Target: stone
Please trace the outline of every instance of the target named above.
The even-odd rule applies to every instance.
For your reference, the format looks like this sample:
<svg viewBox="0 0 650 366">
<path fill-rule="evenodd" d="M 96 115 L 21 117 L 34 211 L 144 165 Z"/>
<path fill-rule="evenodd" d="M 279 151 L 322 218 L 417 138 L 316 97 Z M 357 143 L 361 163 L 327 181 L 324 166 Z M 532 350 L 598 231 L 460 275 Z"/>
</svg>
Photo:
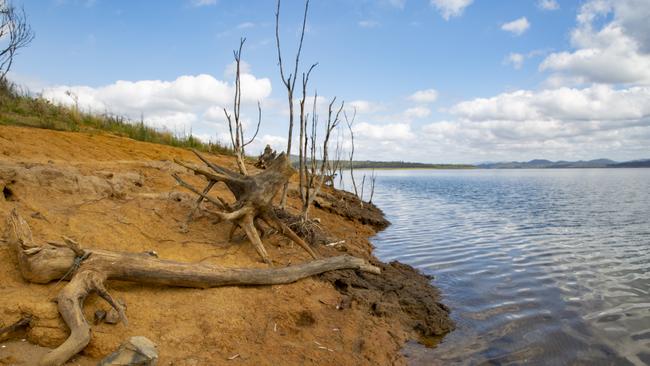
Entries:
<svg viewBox="0 0 650 366">
<path fill-rule="evenodd" d="M 158 359 L 158 352 L 154 343 L 146 337 L 140 336 L 134 336 L 124 343 L 114 352 L 102 360 L 97 366 L 156 366 Z"/>
</svg>

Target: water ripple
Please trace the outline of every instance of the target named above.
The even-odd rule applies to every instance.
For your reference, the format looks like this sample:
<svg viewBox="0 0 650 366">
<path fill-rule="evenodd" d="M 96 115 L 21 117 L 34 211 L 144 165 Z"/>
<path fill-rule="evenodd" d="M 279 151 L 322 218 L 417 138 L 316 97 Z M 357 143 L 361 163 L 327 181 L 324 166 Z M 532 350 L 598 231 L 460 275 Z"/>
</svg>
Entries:
<svg viewBox="0 0 650 366">
<path fill-rule="evenodd" d="M 373 239 L 378 256 L 386 260 L 399 259 L 435 276 L 434 282 L 441 290 L 459 327 L 435 349 L 413 353 L 409 359 L 413 364 L 460 364 L 643 365 L 650 361 L 650 169 L 590 170 L 432 171 L 379 171 L 374 201 L 384 210 L 393 225 Z"/>
</svg>

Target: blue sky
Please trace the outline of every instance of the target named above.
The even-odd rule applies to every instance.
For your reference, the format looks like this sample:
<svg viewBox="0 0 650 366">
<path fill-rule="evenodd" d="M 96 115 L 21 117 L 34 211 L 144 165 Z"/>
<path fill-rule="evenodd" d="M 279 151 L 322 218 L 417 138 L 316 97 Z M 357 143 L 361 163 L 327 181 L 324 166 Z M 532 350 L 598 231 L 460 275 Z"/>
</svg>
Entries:
<svg viewBox="0 0 650 366">
<path fill-rule="evenodd" d="M 650 46 L 649 27 L 643 19 L 650 16 L 650 5 L 644 0 L 527 1 L 447 0 L 311 0 L 301 68 L 320 62 L 311 80 L 309 95 L 316 89 L 326 100 L 336 95 L 358 110 L 355 132 L 358 158 L 444 162 L 470 162 L 496 160 L 616 158 L 622 160 L 650 157 L 649 57 Z M 265 111 L 260 139 L 251 149 L 253 154 L 268 142 L 281 149 L 286 142 L 286 93 L 279 79 L 274 34 L 275 1 L 182 0 L 173 1 L 42 0 L 22 2 L 37 37 L 18 57 L 10 77 L 55 102 L 69 104 L 68 89 L 78 95 L 81 106 L 101 113 L 109 110 L 138 119 L 141 112 L 149 124 L 178 131 L 190 131 L 204 139 L 224 139 L 226 130 L 219 109 L 230 104 L 232 51 L 242 36 L 248 37 L 243 56 L 251 82 L 244 87 L 244 111 L 254 120 L 253 105 L 261 99 Z M 283 0 L 281 14 L 281 35 L 285 62 L 291 61 L 298 39 L 304 1 Z"/>
</svg>

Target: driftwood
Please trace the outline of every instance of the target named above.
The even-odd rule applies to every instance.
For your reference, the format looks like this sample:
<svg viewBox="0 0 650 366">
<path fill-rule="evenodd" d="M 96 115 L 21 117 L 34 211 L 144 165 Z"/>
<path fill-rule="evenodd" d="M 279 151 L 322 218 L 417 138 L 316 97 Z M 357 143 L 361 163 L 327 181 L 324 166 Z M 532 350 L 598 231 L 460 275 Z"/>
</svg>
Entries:
<svg viewBox="0 0 650 366">
<path fill-rule="evenodd" d="M 248 269 L 226 268 L 204 264 L 183 263 L 158 259 L 147 254 L 126 253 L 95 249 L 83 249 L 73 240 L 65 238 L 64 243 L 49 242 L 41 245 L 34 243 L 29 225 L 14 209 L 7 219 L 7 240 L 16 252 L 21 273 L 27 281 L 42 284 L 71 277 L 69 282 L 59 293 L 57 299 L 59 312 L 71 331 L 70 335 L 64 343 L 44 356 L 39 364 L 44 366 L 61 365 L 84 348 L 90 342 L 90 327 L 82 312 L 83 302 L 88 295 L 95 292 L 116 309 L 125 325 L 127 321 L 123 306 L 110 295 L 105 286 L 106 280 L 122 280 L 143 283 L 186 287 L 203 288 L 232 285 L 269 285 L 290 283 L 306 277 L 337 269 L 356 269 L 376 273 L 380 270 L 362 259 L 349 256 L 332 257 L 313 261 L 308 263 L 273 269 Z"/>
<path fill-rule="evenodd" d="M 232 222 L 234 226 L 233 230 L 238 227 L 242 229 L 264 262 L 271 265 L 271 260 L 261 240 L 257 228 L 261 228 L 260 220 L 298 244 L 314 258 L 319 258 L 313 249 L 290 228 L 276 216 L 273 206 L 273 200 L 295 171 L 288 162 L 287 156 L 283 153 L 279 154 L 276 158 L 268 162 L 267 168 L 258 174 L 246 176 L 219 166 L 209 161 L 198 152 L 193 152 L 209 167 L 211 171 L 177 160 L 176 163 L 207 179 L 207 185 L 202 191 L 194 187 L 175 174 L 173 175 L 180 185 L 198 195 L 197 206 L 205 199 L 217 207 L 220 211 L 210 211 L 222 220 Z M 236 202 L 232 205 L 228 205 L 223 199 L 208 196 L 208 193 L 217 182 L 223 182 L 236 198 Z"/>
<path fill-rule="evenodd" d="M 256 163 L 255 162 L 255 167 L 259 168 L 260 169 L 265 169 L 268 167 L 269 163 L 276 159 L 277 155 L 277 153 L 272 149 L 270 145 L 267 144 L 262 154 L 260 154 Z"/>
</svg>

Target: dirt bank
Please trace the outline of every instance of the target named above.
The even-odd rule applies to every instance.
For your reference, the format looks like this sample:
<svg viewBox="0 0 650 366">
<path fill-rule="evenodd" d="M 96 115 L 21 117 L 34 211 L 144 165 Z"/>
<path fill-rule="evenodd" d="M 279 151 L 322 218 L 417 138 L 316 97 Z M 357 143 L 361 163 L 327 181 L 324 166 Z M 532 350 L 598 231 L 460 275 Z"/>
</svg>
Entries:
<svg viewBox="0 0 650 366">
<path fill-rule="evenodd" d="M 102 324 L 94 325 L 92 342 L 70 365 L 90 365 L 109 353 L 130 336 L 143 335 L 157 343 L 160 351 L 160 365 L 199 365 L 244 364 L 248 365 L 301 364 L 357 365 L 362 364 L 406 364 L 398 350 L 407 339 L 444 334 L 452 328 L 446 308 L 438 303 L 438 295 L 426 277 L 401 264 L 388 264 L 381 275 L 360 275 L 352 271 L 333 273 L 287 285 L 259 287 L 227 287 L 201 290 L 162 287 L 118 282 L 109 283 L 113 295 L 126 303 L 130 326 Z M 140 142 L 105 134 L 74 133 L 0 126 L 0 223 L 15 206 L 28 221 L 38 241 L 57 240 L 63 235 L 72 237 L 87 247 L 133 252 L 154 251 L 162 258 L 180 261 L 210 263 L 230 267 L 264 267 L 252 246 L 241 237 L 228 242 L 229 223 L 214 224 L 209 217 L 198 217 L 187 226 L 185 220 L 193 198 L 178 186 L 170 173 L 184 170 L 170 162 L 175 157 L 194 162 L 194 156 L 186 150 Z M 39 355 L 42 350 L 33 346 L 33 352 L 25 352 L 30 343 L 44 347 L 58 346 L 67 336 L 67 328 L 60 318 L 53 299 L 63 284 L 36 285 L 25 282 L 20 276 L 14 254 L 4 242 L 0 245 L 0 328 L 11 324 L 27 313 L 35 318 L 24 336 L 28 342 L 5 342 L 0 350 L 0 364 L 31 365 L 30 355 Z M 321 220 L 320 226 L 332 241 L 345 240 L 343 245 L 316 247 L 323 256 L 334 255 L 342 251 L 369 259 L 376 264 L 368 238 L 374 234 L 372 223 L 341 216 L 332 208 L 317 209 L 312 214 Z M 305 252 L 277 234 L 265 239 L 267 250 L 278 266 L 310 260 Z M 89 320 L 98 309 L 108 310 L 106 304 L 91 295 L 84 309 Z M 217 162 L 231 167 L 235 163 L 227 157 L 212 157 Z M 299 207 L 294 199 L 289 204 Z"/>
</svg>

